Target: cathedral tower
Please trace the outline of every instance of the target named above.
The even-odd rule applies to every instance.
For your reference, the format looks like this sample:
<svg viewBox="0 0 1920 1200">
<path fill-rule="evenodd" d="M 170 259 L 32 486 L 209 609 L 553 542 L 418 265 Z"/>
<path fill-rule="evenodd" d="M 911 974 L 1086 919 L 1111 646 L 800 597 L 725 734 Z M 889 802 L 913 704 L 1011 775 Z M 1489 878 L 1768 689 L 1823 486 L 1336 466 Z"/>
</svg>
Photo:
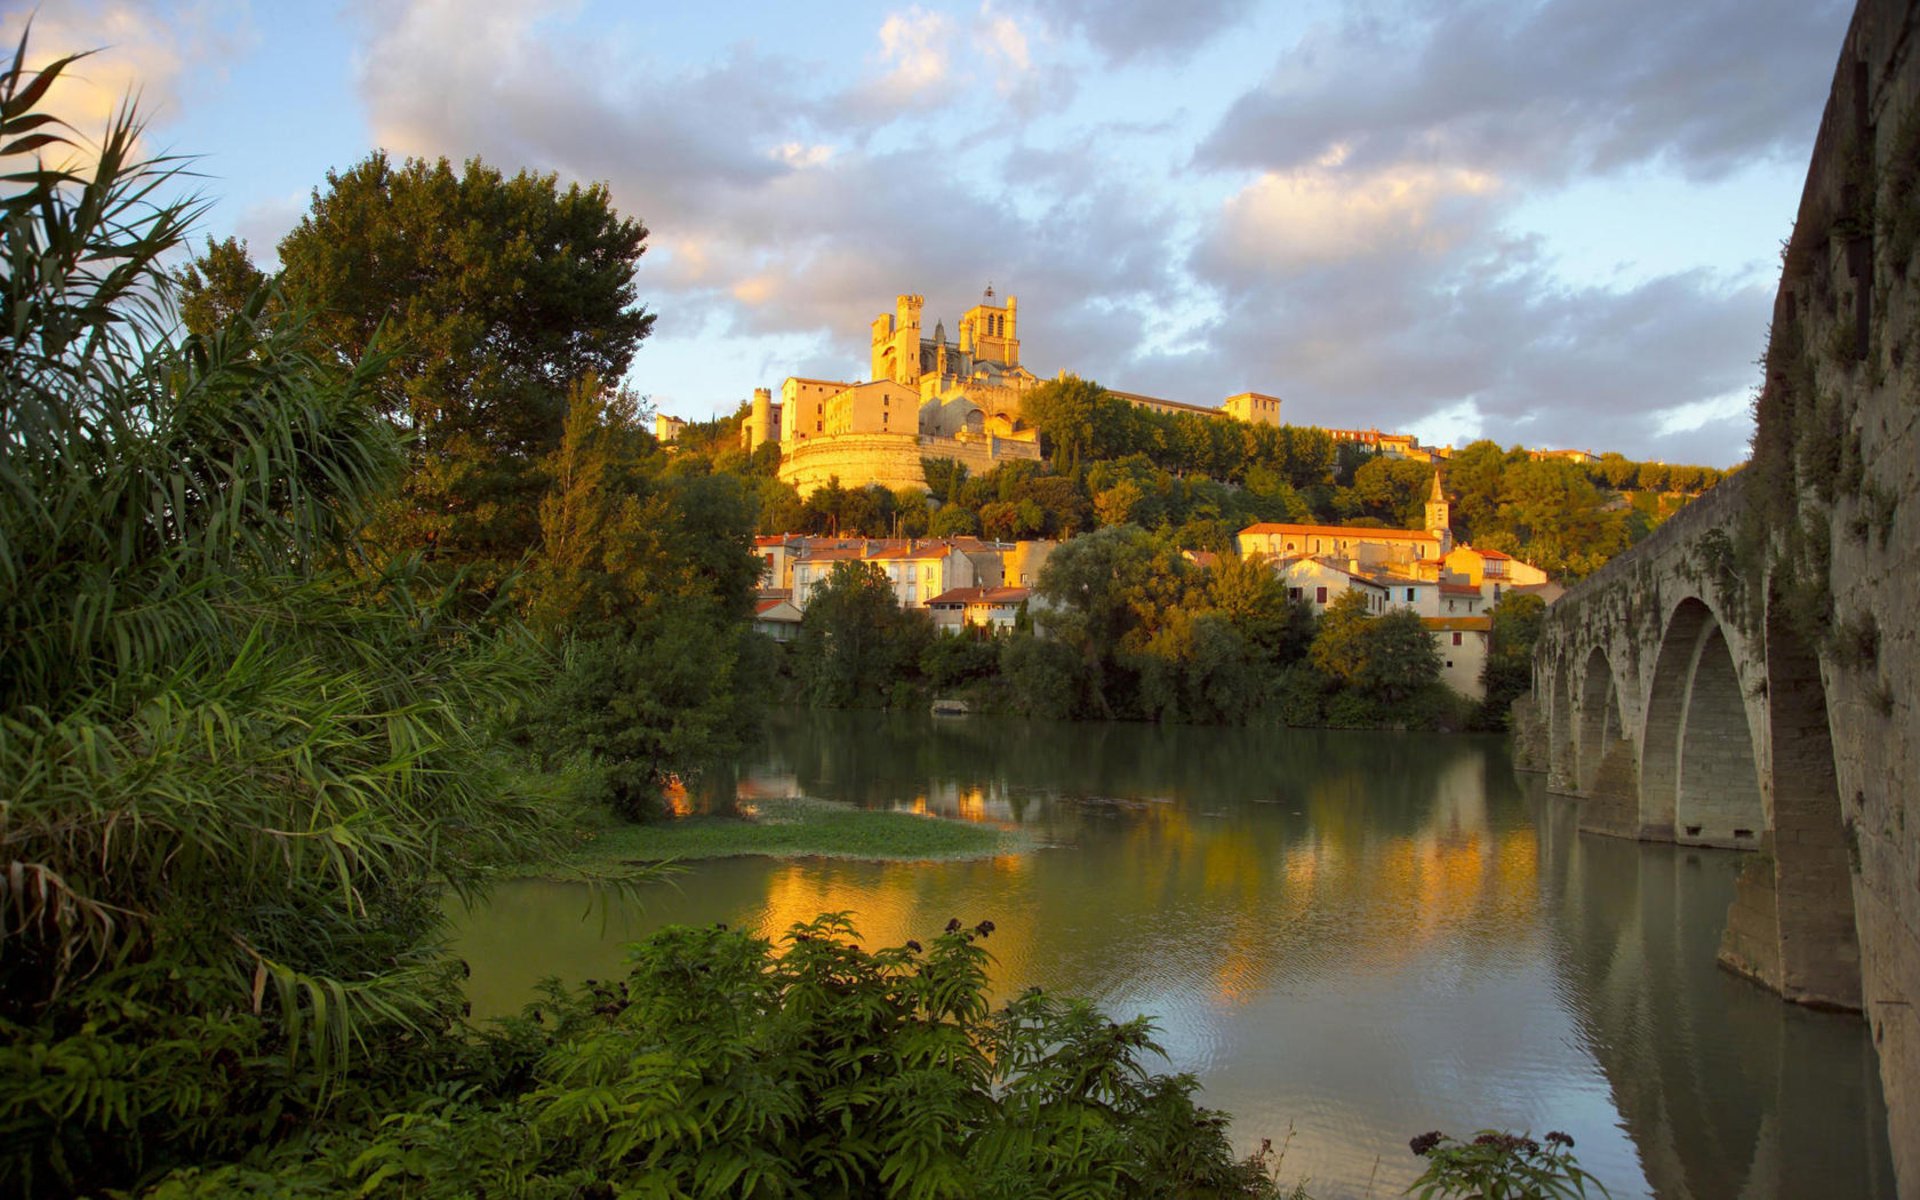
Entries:
<svg viewBox="0 0 1920 1200">
<path fill-rule="evenodd" d="M 989 284 L 981 301 L 963 315 L 960 327 L 960 351 L 973 355 L 976 361 L 997 363 L 1007 367 L 1017 367 L 1019 363 L 1019 344 L 1017 332 L 1017 297 L 1008 296 L 1004 305 L 998 303 Z"/>
</svg>

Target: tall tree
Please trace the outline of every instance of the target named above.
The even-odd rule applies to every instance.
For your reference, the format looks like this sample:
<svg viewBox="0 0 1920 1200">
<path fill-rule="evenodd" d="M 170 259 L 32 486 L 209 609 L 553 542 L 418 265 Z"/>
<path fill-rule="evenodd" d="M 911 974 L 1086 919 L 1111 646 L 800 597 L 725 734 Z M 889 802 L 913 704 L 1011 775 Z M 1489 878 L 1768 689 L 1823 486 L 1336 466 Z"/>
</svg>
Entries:
<svg viewBox="0 0 1920 1200">
<path fill-rule="evenodd" d="M 568 390 L 590 375 L 619 380 L 654 320 L 637 302 L 632 272 L 644 249 L 645 227 L 614 212 L 605 186 L 560 185 L 554 176 L 521 172 L 511 178 L 475 159 L 458 174 L 446 160 L 393 162 L 378 152 L 344 173 L 329 173 L 305 217 L 279 244 L 282 285 L 289 300 L 311 311 L 318 340 L 342 361 L 354 361 L 377 343 L 391 357 L 382 408 L 408 430 L 416 464 L 437 460 L 409 476 L 403 505 L 386 521 L 389 539 L 456 563 L 485 561 L 501 572 L 534 542 L 539 460 L 560 443 Z"/>
<path fill-rule="evenodd" d="M 1050 454 L 1055 469 L 1067 471 L 1094 456 L 1096 436 L 1096 418 L 1101 402 L 1108 399 L 1105 390 L 1096 383 L 1070 376 L 1042 384 L 1021 398 L 1022 419 L 1040 431 L 1044 451 Z"/>
<path fill-rule="evenodd" d="M 900 664 L 917 663 L 930 630 L 913 628 L 925 615 L 902 613 L 885 573 L 875 564 L 851 561 L 838 563 L 809 598 L 796 648 L 799 673 L 813 705 L 840 708 L 885 705 Z"/>
</svg>

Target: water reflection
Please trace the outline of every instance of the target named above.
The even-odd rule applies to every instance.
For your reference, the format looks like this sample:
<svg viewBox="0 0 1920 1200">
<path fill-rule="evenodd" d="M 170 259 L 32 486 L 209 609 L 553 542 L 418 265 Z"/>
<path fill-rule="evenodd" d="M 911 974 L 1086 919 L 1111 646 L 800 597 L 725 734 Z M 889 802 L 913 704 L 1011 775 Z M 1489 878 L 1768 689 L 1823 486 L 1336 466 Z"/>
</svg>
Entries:
<svg viewBox="0 0 1920 1200">
<path fill-rule="evenodd" d="M 711 809 L 758 797 L 799 793 L 1027 827 L 1050 848 L 986 862 L 894 865 L 738 860 L 705 865 L 649 896 L 644 914 L 616 910 L 581 923 L 579 891 L 541 883 L 508 888 L 465 931 L 477 1012 L 514 1008 L 538 975 L 596 976 L 618 969 L 620 944 L 661 923 L 728 921 L 772 938 L 823 911 L 852 911 L 870 945 L 928 936 L 950 917 L 995 919 L 996 984 L 1004 993 L 1032 983 L 1094 997 L 1118 1013 L 1153 1013 L 1175 1068 L 1199 1074 L 1207 1102 L 1232 1110 L 1243 1143 L 1293 1132 L 1286 1173 L 1312 1175 L 1319 1196 L 1396 1193 L 1414 1173 L 1405 1138 L 1426 1128 L 1565 1127 L 1579 1140 L 1581 1160 L 1622 1196 L 1886 1195 L 1892 1192 L 1870 1049 L 1857 1022 L 1789 1010 L 1711 965 L 1736 866 L 1727 856 L 1680 854 L 1576 835 L 1570 811 L 1516 780 L 1499 741 L 1425 736 L 1203 730 L 813 714 L 777 722 L 749 755 L 697 785 L 688 803 Z"/>
<path fill-rule="evenodd" d="M 1543 804 L 1538 820 L 1556 967 L 1589 1045 L 1611 1083 L 1614 1102 L 1640 1153 L 1647 1176 L 1660 1195 L 1771 1197 L 1892 1195 L 1884 1118 L 1873 1051 L 1859 1020 L 1817 1014 L 1789 1005 L 1714 966 L 1720 929 L 1698 914 L 1723 913 L 1732 899 L 1737 862 L 1731 854 L 1579 836 L 1570 806 Z"/>
</svg>

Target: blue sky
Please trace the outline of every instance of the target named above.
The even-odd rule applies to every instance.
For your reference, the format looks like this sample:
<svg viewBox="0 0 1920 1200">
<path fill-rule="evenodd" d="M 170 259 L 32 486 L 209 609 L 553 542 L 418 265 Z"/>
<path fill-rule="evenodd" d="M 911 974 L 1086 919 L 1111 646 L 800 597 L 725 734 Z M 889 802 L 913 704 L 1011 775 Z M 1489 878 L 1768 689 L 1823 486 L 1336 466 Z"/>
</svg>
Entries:
<svg viewBox="0 0 1920 1200">
<path fill-rule="evenodd" d="M 61 103 L 93 121 L 128 87 L 139 87 L 155 144 L 200 157 L 212 236 L 243 235 L 263 266 L 325 176 L 379 148 L 607 182 L 617 208 L 650 228 L 638 289 L 658 321 L 629 379 L 662 410 L 698 419 L 791 375 L 864 377 L 868 321 L 906 290 L 951 328 L 987 283 L 1020 297 L 1023 361 L 1044 376 L 1065 369 L 1116 387 L 1205 404 L 1249 388 L 1282 396 L 1287 421 L 1412 431 L 1439 445 L 1477 437 L 1724 465 L 1743 459 L 1776 272 L 1850 7 L 1835 0 L 1544 0 L 1508 2 L 1038 0 L 952 4 L 621 4 L 566 0 L 410 0 L 286 3 L 42 0 L 33 49 L 103 48 Z M 10 10 L 0 24 L 14 37 L 25 14 Z"/>
</svg>

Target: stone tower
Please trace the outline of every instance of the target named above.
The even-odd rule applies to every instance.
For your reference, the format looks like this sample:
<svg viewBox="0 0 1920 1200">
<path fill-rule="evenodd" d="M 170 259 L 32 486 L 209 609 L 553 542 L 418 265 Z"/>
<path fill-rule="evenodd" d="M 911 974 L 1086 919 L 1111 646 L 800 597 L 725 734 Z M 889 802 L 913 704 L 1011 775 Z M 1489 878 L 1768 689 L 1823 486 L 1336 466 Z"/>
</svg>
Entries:
<svg viewBox="0 0 1920 1200">
<path fill-rule="evenodd" d="M 1450 504 L 1443 490 L 1439 469 L 1435 469 L 1430 495 L 1425 506 L 1426 528 L 1440 542 L 1440 553 L 1443 559 L 1453 548 L 1451 536 Z"/>
<path fill-rule="evenodd" d="M 1004 305 L 997 302 L 990 284 L 981 301 L 963 315 L 960 327 L 960 351 L 973 355 L 976 361 L 997 363 L 1007 367 L 1019 366 L 1019 345 L 1017 333 L 1017 297 L 1008 296 Z"/>
<path fill-rule="evenodd" d="M 896 312 L 892 315 L 882 314 L 874 319 L 871 328 L 871 379 L 890 380 L 910 387 L 917 386 L 920 375 L 921 315 L 925 297 L 915 294 L 903 294 L 896 297 Z"/>
<path fill-rule="evenodd" d="M 754 392 L 750 415 L 745 423 L 742 448 L 750 453 L 775 436 L 770 389 L 757 387 Z"/>
</svg>

